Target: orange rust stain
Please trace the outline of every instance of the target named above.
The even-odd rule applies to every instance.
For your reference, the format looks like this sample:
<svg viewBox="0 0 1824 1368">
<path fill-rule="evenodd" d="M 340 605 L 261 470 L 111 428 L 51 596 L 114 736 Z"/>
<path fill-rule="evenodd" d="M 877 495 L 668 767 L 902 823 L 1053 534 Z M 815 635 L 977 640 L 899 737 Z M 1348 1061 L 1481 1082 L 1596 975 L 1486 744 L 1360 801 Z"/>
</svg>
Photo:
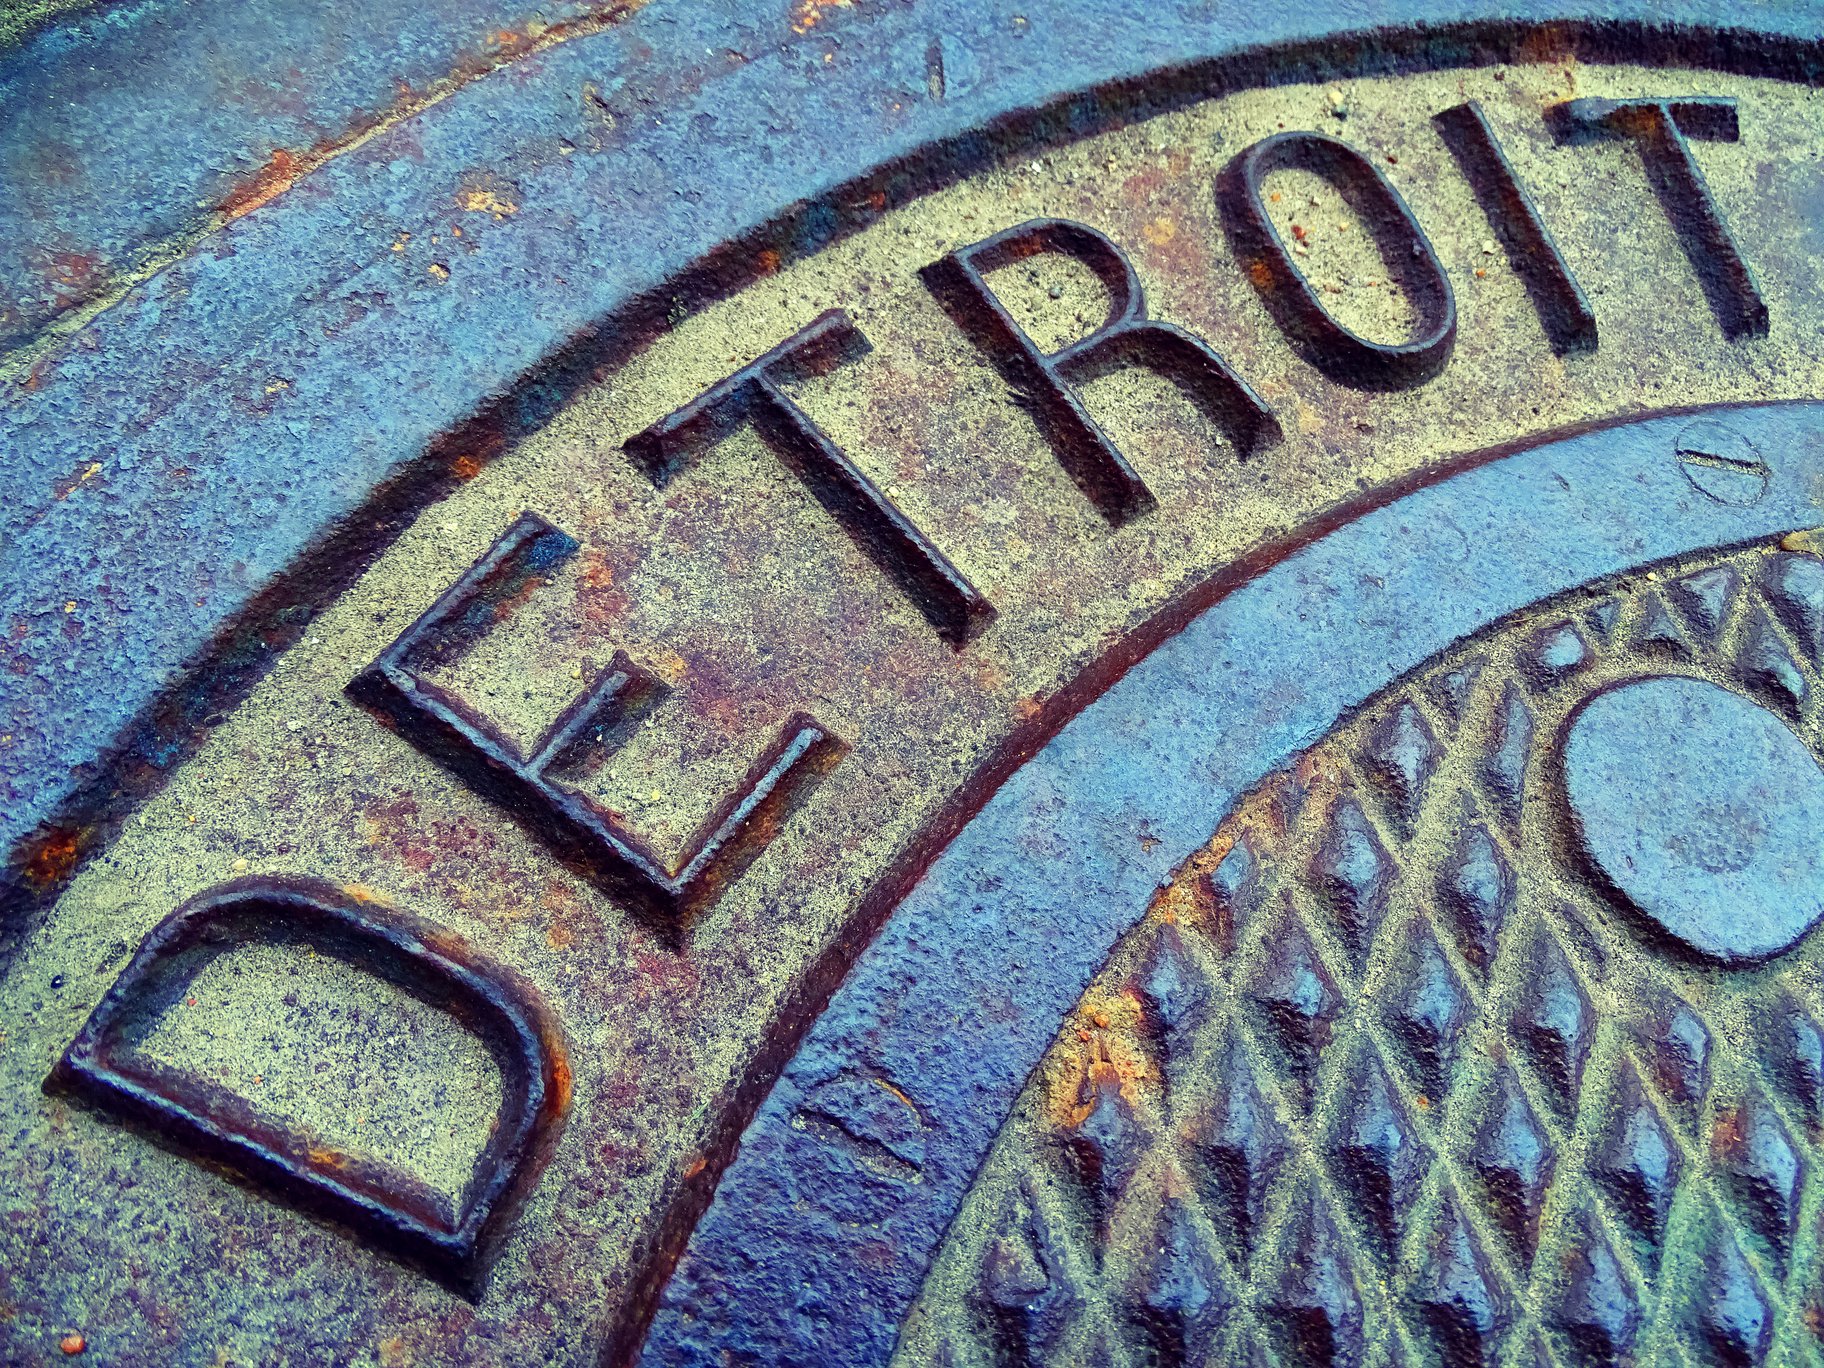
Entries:
<svg viewBox="0 0 1824 1368">
<path fill-rule="evenodd" d="M 1168 217 L 1161 216 L 1154 219 L 1142 227 L 1142 235 L 1146 241 L 1155 246 L 1163 246 L 1172 241 L 1177 235 L 1177 223 Z"/>
<path fill-rule="evenodd" d="M 24 871 L 27 879 L 37 888 L 43 889 L 61 882 L 74 868 L 86 842 L 87 828 L 64 828 L 53 832 L 43 839 L 26 862 Z"/>
<path fill-rule="evenodd" d="M 1720 1157 L 1736 1154 L 1743 1148 L 1745 1141 L 1743 1119 L 1739 1108 L 1729 1107 L 1720 1110 L 1713 1127 L 1711 1139 L 1713 1153 Z"/>
<path fill-rule="evenodd" d="M 556 1113 L 566 1112 L 570 1106 L 573 1084 L 573 1075 L 565 1052 L 555 1040 L 547 1038 L 545 1043 L 550 1055 L 550 1109 Z"/>
<path fill-rule="evenodd" d="M 458 478 L 465 481 L 472 480 L 481 473 L 482 465 L 479 459 L 470 455 L 465 455 L 456 458 L 451 464 L 452 473 Z"/>
<path fill-rule="evenodd" d="M 555 949 L 569 949 L 575 944 L 576 938 L 574 931 L 561 923 L 553 923 L 547 928 L 546 937 L 548 944 Z"/>
<path fill-rule="evenodd" d="M 808 33 L 820 24 L 832 9 L 846 9 L 854 4 L 855 0 L 797 0 L 797 4 L 792 5 L 792 33 Z"/>
<path fill-rule="evenodd" d="M 425 932 L 420 938 L 423 944 L 429 949 L 459 963 L 466 964 L 472 962 L 473 957 L 468 945 L 456 934 L 447 930 L 433 929 Z"/>
<path fill-rule="evenodd" d="M 59 1342 L 59 1349 L 65 1356 L 74 1356 L 82 1354 L 86 1349 L 86 1338 L 78 1332 L 64 1335 Z"/>
<path fill-rule="evenodd" d="M 557 879 L 549 879 L 540 898 L 540 904 L 543 909 L 556 915 L 573 917 L 583 915 L 587 910 L 584 903 L 567 884 Z"/>
<path fill-rule="evenodd" d="M 1573 50 L 1568 32 L 1560 25 L 1546 25 L 1533 30 L 1521 43 L 1520 50 L 1514 59 L 1516 65 L 1549 65 L 1559 61 L 1568 61 Z"/>
<path fill-rule="evenodd" d="M 60 500 L 65 499 L 80 486 L 101 473 L 104 467 L 101 462 L 95 461 L 90 463 L 79 473 L 61 478 L 53 486 L 54 497 Z"/>
<path fill-rule="evenodd" d="M 519 207 L 516 202 L 485 188 L 468 188 L 458 192 L 455 197 L 459 207 L 465 211 L 489 213 L 500 219 L 518 212 Z"/>
<path fill-rule="evenodd" d="M 388 108 L 360 114 L 339 133 L 303 150 L 273 148 L 265 165 L 227 190 L 215 207 L 226 221 L 234 221 L 288 191 L 300 178 L 356 145 L 361 139 L 391 122 L 412 116 L 473 81 L 543 48 L 614 26 L 643 7 L 647 0 L 626 0 L 585 16 L 558 24 L 533 23 L 526 32 L 501 29 L 484 39 L 483 48 L 458 61 L 446 76 L 420 91 L 403 79 L 394 79 L 394 100 Z M 78 253 L 58 269 L 68 271 L 91 269 Z M 94 262 L 95 284 L 104 284 L 108 275 L 104 264 Z M 852 0 L 822 0 L 822 8 L 848 5 Z M 38 387 L 35 373 L 22 382 L 29 390 Z M 422 150 L 408 141 L 407 148 L 422 157 Z"/>
<path fill-rule="evenodd" d="M 919 1115 L 919 1109 L 909 1096 L 901 1089 L 885 1079 L 876 1077 L 868 1080 L 896 1099 L 915 1115 Z"/>
<path fill-rule="evenodd" d="M 359 883 L 350 883 L 342 886 L 342 891 L 358 903 L 365 905 L 383 905 L 386 901 L 383 895 L 367 886 Z"/>
<path fill-rule="evenodd" d="M 757 255 L 756 262 L 757 270 L 762 274 L 769 275 L 777 272 L 780 268 L 782 261 L 780 253 L 774 249 L 768 248 L 760 251 Z"/>
<path fill-rule="evenodd" d="M 267 163 L 251 177 L 231 189 L 216 207 L 230 220 L 239 219 L 287 191 L 309 167 L 307 160 L 286 149 L 279 148 L 273 150 Z"/>
<path fill-rule="evenodd" d="M 806 34 L 825 18 L 829 11 L 851 7 L 854 0 L 798 0 L 791 12 L 790 26 L 795 33 Z"/>
<path fill-rule="evenodd" d="M 65 250 L 48 252 L 46 274 L 56 286 L 73 294 L 64 302 L 73 303 L 88 295 L 106 283 L 108 273 L 101 259 L 91 254 Z"/>
<path fill-rule="evenodd" d="M 1100 1093 L 1112 1086 L 1129 1105 L 1137 1104 L 1135 1084 L 1148 1073 L 1145 1058 L 1132 1050 L 1112 1048 L 1107 1036 L 1095 1035 L 1090 1042 L 1089 1057 L 1081 1071 L 1070 1070 L 1059 1080 L 1063 1085 L 1060 1096 L 1054 1091 L 1050 1109 L 1058 1121 L 1066 1128 L 1074 1129 L 1084 1122 L 1095 1108 Z"/>
<path fill-rule="evenodd" d="M 692 1159 L 685 1167 L 682 1175 L 686 1180 L 693 1179 L 703 1172 L 707 1167 L 707 1159 L 700 1155 Z"/>
<path fill-rule="evenodd" d="M 607 589 L 614 585 L 616 577 L 613 565 L 599 548 L 590 547 L 585 549 L 579 560 L 577 579 L 580 586 L 593 590 Z"/>
</svg>

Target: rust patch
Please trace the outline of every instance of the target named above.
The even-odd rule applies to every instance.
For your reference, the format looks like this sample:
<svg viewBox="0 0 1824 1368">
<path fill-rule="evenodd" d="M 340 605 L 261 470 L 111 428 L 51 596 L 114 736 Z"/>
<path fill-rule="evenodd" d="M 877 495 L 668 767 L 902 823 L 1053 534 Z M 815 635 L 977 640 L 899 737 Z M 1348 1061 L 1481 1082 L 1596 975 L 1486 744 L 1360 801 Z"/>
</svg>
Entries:
<svg viewBox="0 0 1824 1368">
<path fill-rule="evenodd" d="M 83 854 L 89 832 L 81 828 L 61 828 L 52 831 L 42 839 L 26 860 L 24 867 L 25 876 L 36 888 L 54 887 L 68 876 Z"/>
<path fill-rule="evenodd" d="M 643 6 L 645 0 L 623 0 L 586 17 L 555 25 L 531 19 L 524 30 L 499 30 L 487 36 L 481 48 L 457 63 L 448 76 L 419 91 L 406 82 L 397 83 L 392 106 L 355 118 L 340 136 L 325 139 L 306 149 L 273 148 L 267 163 L 249 178 L 232 187 L 216 206 L 222 218 L 203 232 L 245 216 L 288 191 L 299 180 L 327 162 L 355 148 L 373 136 L 413 117 L 470 83 L 523 58 L 570 39 L 585 36 L 622 21 Z M 494 213 L 499 218 L 518 211 L 518 205 L 485 189 L 460 191 L 456 199 L 462 209 Z"/>
<path fill-rule="evenodd" d="M 102 462 L 92 460 L 80 472 L 62 477 L 53 486 L 54 497 L 59 500 L 65 499 L 80 486 L 102 473 L 104 467 Z"/>
<path fill-rule="evenodd" d="M 298 154 L 282 148 L 274 148 L 264 166 L 251 177 L 232 187 L 216 206 L 226 221 L 232 221 L 252 212 L 290 189 L 298 177 L 315 168 L 325 157 L 321 154 Z"/>
<path fill-rule="evenodd" d="M 554 25 L 533 17 L 522 30 L 501 30 L 485 36 L 479 48 L 458 61 L 445 76 L 418 90 L 405 81 L 396 82 L 391 105 L 353 115 L 344 129 L 308 147 L 272 148 L 265 163 L 250 175 L 228 185 L 208 214 L 191 228 L 147 245 L 144 264 L 115 274 L 97 257 L 73 250 L 51 253 L 45 275 L 60 289 L 59 314 L 11 352 L 7 360 L 29 368 L 19 382 L 29 391 L 39 388 L 45 378 L 36 367 L 61 340 L 83 328 L 137 286 L 196 249 L 216 231 L 279 198 L 316 169 L 408 121 L 477 80 L 561 43 L 614 27 L 643 7 L 647 0 L 617 0 L 585 16 Z M 485 209 L 500 216 L 518 210 L 514 204 L 503 211 L 489 204 Z M 401 142 L 415 154 L 409 136 Z"/>
<path fill-rule="evenodd" d="M 73 303 L 104 285 L 108 277 L 107 267 L 99 257 L 86 253 L 69 250 L 60 250 L 47 253 L 45 275 L 54 285 L 69 292 L 66 303 Z"/>
<path fill-rule="evenodd" d="M 467 212 L 492 214 L 497 220 L 516 214 L 519 209 L 519 204 L 499 189 L 480 184 L 466 186 L 457 192 L 455 199 L 458 207 Z"/>
<path fill-rule="evenodd" d="M 805 34 L 812 30 L 833 10 L 851 8 L 854 0 L 797 0 L 791 11 L 790 27 L 796 34 Z"/>
</svg>

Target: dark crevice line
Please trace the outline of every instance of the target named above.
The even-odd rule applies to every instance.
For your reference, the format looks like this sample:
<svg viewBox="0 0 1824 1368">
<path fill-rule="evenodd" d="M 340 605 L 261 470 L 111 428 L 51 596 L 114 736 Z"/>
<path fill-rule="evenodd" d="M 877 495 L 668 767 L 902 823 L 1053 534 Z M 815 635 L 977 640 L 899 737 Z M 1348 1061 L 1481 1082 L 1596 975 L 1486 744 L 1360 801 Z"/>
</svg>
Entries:
<svg viewBox="0 0 1824 1368">
<path fill-rule="evenodd" d="M 1765 468 L 1763 464 L 1755 461 L 1707 453 L 1701 453 L 1693 451 L 1681 451 L 1677 453 L 1679 461 L 1687 465 L 1757 474 Z"/>
</svg>

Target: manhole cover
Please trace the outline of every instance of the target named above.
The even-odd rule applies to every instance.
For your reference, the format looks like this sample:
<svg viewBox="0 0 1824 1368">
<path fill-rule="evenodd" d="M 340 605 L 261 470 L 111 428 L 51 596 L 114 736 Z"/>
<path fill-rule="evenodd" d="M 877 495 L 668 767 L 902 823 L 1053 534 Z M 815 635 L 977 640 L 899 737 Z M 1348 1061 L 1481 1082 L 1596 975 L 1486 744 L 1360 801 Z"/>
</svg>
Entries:
<svg viewBox="0 0 1824 1368">
<path fill-rule="evenodd" d="M 722 15 L 658 1 L 500 29 L 478 3 L 409 43 L 380 23 L 337 77 L 262 72 L 295 98 L 228 96 L 222 121 L 145 64 L 157 41 L 216 33 L 211 79 L 256 69 L 252 38 L 202 6 L 74 16 L 0 56 L 6 90 L 69 92 L 7 121 L 0 162 L 21 189 L 4 323 L 4 823 L 12 849 L 0 1004 L 0 1358 L 133 1364 L 1802 1364 L 1824 1352 L 1824 406 L 1818 17 L 1558 11 L 1523 19 L 1439 3 L 1365 35 L 1271 4 L 1250 17 L 1069 1 L 1036 12 L 810 3 Z M 216 182 L 223 153 L 307 106 L 353 129 Z M 125 153 L 79 96 L 98 82 L 168 111 Z M 69 187 L 141 162 L 160 171 L 130 214 Z M 370 117 L 359 79 L 386 72 L 410 90 Z M 445 82 L 398 74 L 448 48 L 468 53 Z"/>
</svg>

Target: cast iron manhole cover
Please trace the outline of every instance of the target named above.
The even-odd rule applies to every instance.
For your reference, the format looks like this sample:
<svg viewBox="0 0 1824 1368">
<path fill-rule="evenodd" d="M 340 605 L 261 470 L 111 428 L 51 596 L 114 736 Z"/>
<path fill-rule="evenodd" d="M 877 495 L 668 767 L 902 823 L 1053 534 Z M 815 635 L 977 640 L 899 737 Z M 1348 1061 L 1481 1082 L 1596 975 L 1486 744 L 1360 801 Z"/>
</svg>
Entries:
<svg viewBox="0 0 1824 1368">
<path fill-rule="evenodd" d="M 374 7 L 357 35 L 347 6 L 152 4 L 65 14 L 0 52 L 0 832 L 9 846 L 0 999 L 0 1360 L 10 1363 L 476 1365 L 1780 1365 L 1824 1362 L 1824 125 L 1816 8 L 1406 0 L 1365 27 L 1297 5 L 827 3 Z"/>
</svg>

